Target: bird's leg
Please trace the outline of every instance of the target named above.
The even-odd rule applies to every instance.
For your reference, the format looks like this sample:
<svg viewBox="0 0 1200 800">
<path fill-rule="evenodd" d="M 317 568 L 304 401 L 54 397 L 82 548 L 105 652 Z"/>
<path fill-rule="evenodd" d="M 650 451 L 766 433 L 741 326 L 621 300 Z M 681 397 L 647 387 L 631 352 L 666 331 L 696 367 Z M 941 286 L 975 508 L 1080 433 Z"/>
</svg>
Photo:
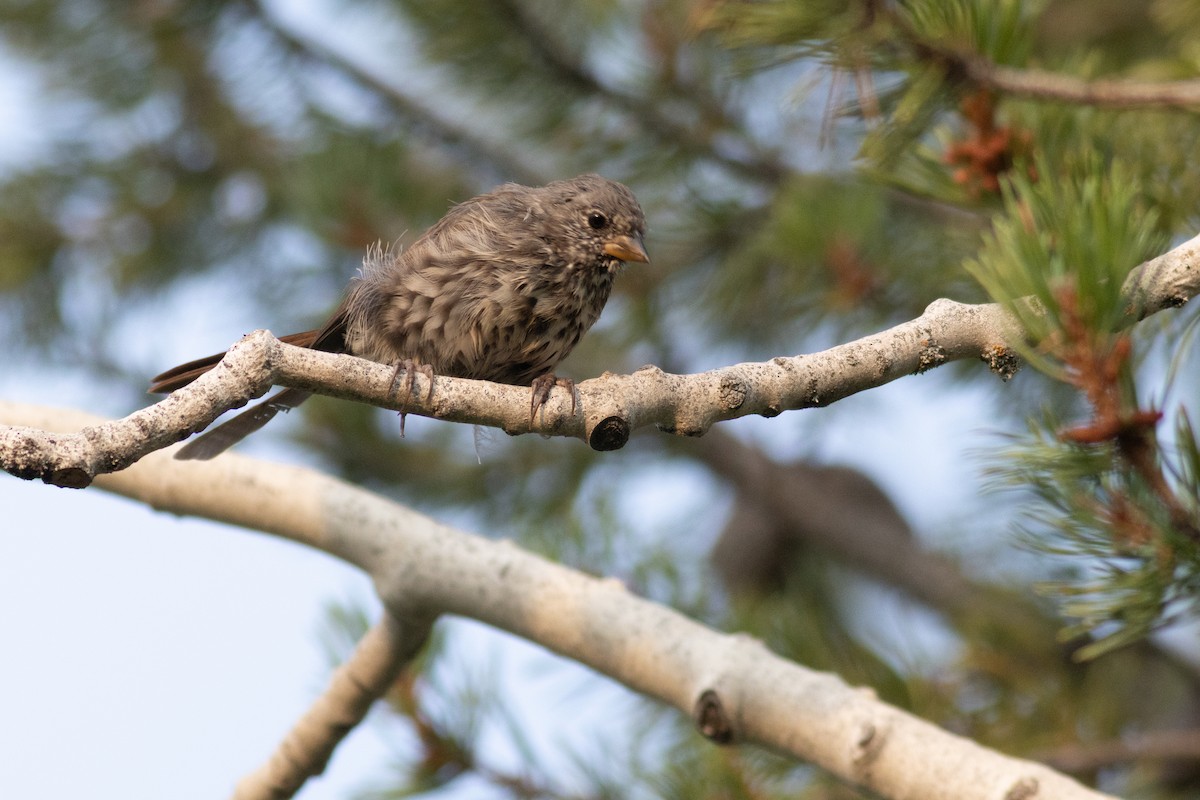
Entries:
<svg viewBox="0 0 1200 800">
<path fill-rule="evenodd" d="M 427 364 L 420 364 L 410 357 L 397 360 L 391 381 L 391 387 L 395 387 L 399 379 L 401 372 L 405 372 L 405 381 L 403 399 L 405 403 L 411 399 L 416 386 L 416 375 L 419 373 L 426 377 L 429 385 L 425 399 L 427 403 L 432 399 L 434 379 L 434 373 L 432 367 Z M 400 436 L 404 438 L 406 413 L 400 411 Z"/>
<path fill-rule="evenodd" d="M 530 423 L 532 424 L 538 411 L 543 407 L 548 400 L 552 390 L 556 385 L 565 389 L 571 394 L 571 414 L 576 412 L 578 396 L 574 382 L 568 378 L 559 378 L 551 372 L 535 378 L 531 385 Z"/>
</svg>

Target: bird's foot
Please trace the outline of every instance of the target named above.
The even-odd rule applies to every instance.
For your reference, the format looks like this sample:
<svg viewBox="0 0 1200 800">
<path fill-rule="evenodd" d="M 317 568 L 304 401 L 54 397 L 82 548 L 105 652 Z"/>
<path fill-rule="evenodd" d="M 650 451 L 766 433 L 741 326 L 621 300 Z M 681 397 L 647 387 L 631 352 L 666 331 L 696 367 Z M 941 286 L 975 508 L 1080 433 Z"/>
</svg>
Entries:
<svg viewBox="0 0 1200 800">
<path fill-rule="evenodd" d="M 397 360 L 390 384 L 393 390 L 400 379 L 401 372 L 405 375 L 403 397 L 404 402 L 410 401 L 416 388 L 416 374 L 421 374 L 427 379 L 428 385 L 425 401 L 429 402 L 432 398 L 434 383 L 434 372 L 431 366 L 427 364 L 421 364 L 410 358 Z M 400 412 L 400 436 L 404 438 L 406 416 L 406 412 Z"/>
<path fill-rule="evenodd" d="M 534 379 L 531 386 L 530 424 L 532 424 L 538 411 L 542 408 L 548 400 L 553 388 L 557 386 L 564 388 L 571 394 L 571 413 L 574 414 L 576 410 L 578 397 L 575 385 L 571 379 L 558 377 L 551 373 L 547 373 Z"/>
<path fill-rule="evenodd" d="M 391 385 L 394 389 L 402 372 L 405 376 L 403 400 L 407 402 L 411 399 L 416 387 L 416 377 L 419 373 L 427 379 L 428 385 L 425 401 L 431 401 L 434 387 L 434 371 L 430 365 L 419 363 L 409 357 L 395 361 Z"/>
</svg>

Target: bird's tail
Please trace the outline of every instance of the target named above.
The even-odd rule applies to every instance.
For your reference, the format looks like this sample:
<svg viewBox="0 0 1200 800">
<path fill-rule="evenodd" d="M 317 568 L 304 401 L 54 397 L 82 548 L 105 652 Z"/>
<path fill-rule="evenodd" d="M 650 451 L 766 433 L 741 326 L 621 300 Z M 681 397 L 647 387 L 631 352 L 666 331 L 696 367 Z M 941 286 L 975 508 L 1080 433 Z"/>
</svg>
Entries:
<svg viewBox="0 0 1200 800">
<path fill-rule="evenodd" d="M 264 426 L 280 411 L 286 411 L 299 405 L 311 395 L 309 391 L 287 388 L 274 394 L 224 423 L 195 438 L 176 453 L 174 458 L 182 460 L 210 460 Z M 345 352 L 345 313 L 340 309 L 323 328 L 280 337 L 280 341 L 293 345 L 332 352 Z M 152 393 L 167 393 L 186 386 L 217 365 L 226 354 L 221 353 L 181 364 L 154 377 L 148 390 Z"/>
<path fill-rule="evenodd" d="M 311 396 L 311 392 L 289 388 L 279 391 L 229 420 L 209 430 L 192 440 L 175 454 L 175 458 L 181 460 L 210 460 L 266 425 L 280 411 L 286 411 L 297 406 Z"/>
<path fill-rule="evenodd" d="M 151 379 L 151 383 L 148 393 L 169 393 L 189 384 L 216 366 L 227 353 L 223 352 L 184 363 L 165 371 Z M 313 330 L 280 337 L 280 341 L 300 347 L 313 347 L 320 331 Z"/>
</svg>

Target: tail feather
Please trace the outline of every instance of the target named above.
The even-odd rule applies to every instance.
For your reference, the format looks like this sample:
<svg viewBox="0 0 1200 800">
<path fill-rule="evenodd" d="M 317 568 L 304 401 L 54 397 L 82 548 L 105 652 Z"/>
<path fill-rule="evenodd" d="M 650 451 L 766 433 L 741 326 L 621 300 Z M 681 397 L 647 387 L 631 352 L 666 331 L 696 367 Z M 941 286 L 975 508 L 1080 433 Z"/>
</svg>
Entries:
<svg viewBox="0 0 1200 800">
<path fill-rule="evenodd" d="M 289 388 L 280 391 L 218 426 L 207 431 L 187 444 L 174 455 L 177 460 L 210 460 L 261 428 L 280 412 L 290 410 L 311 396 L 311 392 Z M 280 337 L 280 341 L 293 345 L 331 352 L 346 352 L 345 333 L 346 313 L 344 304 L 322 328 Z M 191 361 L 168 370 L 153 378 L 149 390 L 152 394 L 171 392 L 187 385 L 220 363 L 226 353 L 220 353 Z"/>
<path fill-rule="evenodd" d="M 192 440 L 175 454 L 177 460 L 210 460 L 266 425 L 280 411 L 286 411 L 297 406 L 310 396 L 310 392 L 293 389 L 284 389 L 216 427 L 209 430 Z"/>
<path fill-rule="evenodd" d="M 222 360 L 226 353 L 222 352 L 184 363 L 170 369 L 152 378 L 148 392 L 153 393 L 169 393 L 189 384 L 213 368 Z M 322 331 L 312 330 L 280 337 L 280 341 L 300 347 L 312 347 Z"/>
</svg>

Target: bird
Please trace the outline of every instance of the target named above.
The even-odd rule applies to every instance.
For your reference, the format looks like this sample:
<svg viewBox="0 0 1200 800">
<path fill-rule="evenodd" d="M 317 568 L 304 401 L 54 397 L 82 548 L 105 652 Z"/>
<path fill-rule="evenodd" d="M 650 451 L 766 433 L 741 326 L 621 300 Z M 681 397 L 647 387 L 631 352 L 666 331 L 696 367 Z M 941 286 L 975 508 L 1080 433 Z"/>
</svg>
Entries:
<svg viewBox="0 0 1200 800">
<path fill-rule="evenodd" d="M 406 248 L 371 247 L 338 308 L 321 328 L 280 337 L 284 343 L 334 353 L 345 353 L 397 367 L 394 379 L 406 370 L 410 392 L 417 372 L 427 374 L 432 394 L 434 374 L 531 386 L 531 421 L 556 385 L 568 389 L 575 400 L 574 383 L 553 373 L 599 316 L 626 262 L 649 263 L 644 241 L 646 219 L 630 188 L 594 173 L 533 187 L 508 183 L 452 207 L 440 220 Z M 296 407 L 312 393 L 287 387 L 182 447 L 174 457 L 184 460 L 209 460 L 261 428 L 279 412 Z M 150 393 L 172 393 L 218 365 L 224 352 L 179 365 L 152 378 Z"/>
</svg>

